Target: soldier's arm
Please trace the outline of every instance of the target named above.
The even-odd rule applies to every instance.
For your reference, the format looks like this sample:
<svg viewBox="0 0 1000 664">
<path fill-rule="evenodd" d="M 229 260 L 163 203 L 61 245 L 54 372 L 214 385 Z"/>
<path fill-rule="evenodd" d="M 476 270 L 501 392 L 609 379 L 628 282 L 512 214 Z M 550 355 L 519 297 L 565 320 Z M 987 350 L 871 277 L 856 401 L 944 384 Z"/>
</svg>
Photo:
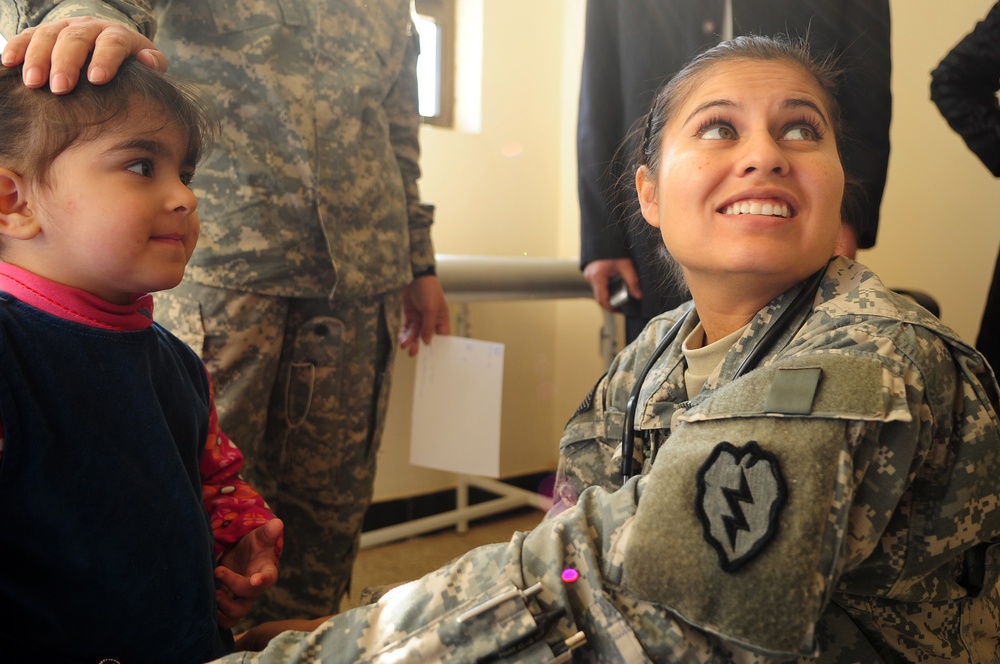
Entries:
<svg viewBox="0 0 1000 664">
<path fill-rule="evenodd" d="M 422 202 L 418 185 L 420 174 L 420 147 L 419 136 L 421 119 L 418 108 L 418 94 L 416 70 L 417 57 L 419 53 L 419 40 L 414 27 L 412 34 L 407 37 L 407 45 L 399 76 L 392 87 L 383 104 L 390 128 L 390 139 L 403 182 L 406 195 L 411 268 L 415 276 L 424 273 L 435 265 L 433 244 L 431 238 L 431 228 L 434 218 L 434 206 Z"/>
</svg>

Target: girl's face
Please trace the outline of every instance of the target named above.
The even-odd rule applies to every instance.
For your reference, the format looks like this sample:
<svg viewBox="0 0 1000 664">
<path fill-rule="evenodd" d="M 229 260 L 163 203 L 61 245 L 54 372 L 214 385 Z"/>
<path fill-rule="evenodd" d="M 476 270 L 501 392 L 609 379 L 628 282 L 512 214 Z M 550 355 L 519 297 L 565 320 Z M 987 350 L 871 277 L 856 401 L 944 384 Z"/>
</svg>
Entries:
<svg viewBox="0 0 1000 664">
<path fill-rule="evenodd" d="M 196 198 L 188 186 L 195 167 L 187 162 L 187 135 L 176 124 L 167 122 L 160 114 L 135 111 L 119 124 L 101 128 L 97 138 L 81 141 L 63 152 L 52 162 L 47 186 L 32 185 L 33 214 L 40 230 L 35 240 L 12 257 L 11 262 L 57 282 L 84 290 L 113 303 L 126 304 L 139 294 L 171 288 L 179 283 L 200 233 Z"/>
<path fill-rule="evenodd" d="M 734 60 L 714 65 L 700 75 L 662 134 L 659 172 L 653 173 L 644 165 L 637 174 L 637 187 L 644 219 L 660 230 L 665 245 L 681 267 L 693 293 L 705 278 L 736 277 L 748 287 L 764 287 L 776 295 L 820 268 L 833 255 L 840 227 L 844 177 L 825 94 L 812 77 L 794 64 L 781 61 Z"/>
</svg>

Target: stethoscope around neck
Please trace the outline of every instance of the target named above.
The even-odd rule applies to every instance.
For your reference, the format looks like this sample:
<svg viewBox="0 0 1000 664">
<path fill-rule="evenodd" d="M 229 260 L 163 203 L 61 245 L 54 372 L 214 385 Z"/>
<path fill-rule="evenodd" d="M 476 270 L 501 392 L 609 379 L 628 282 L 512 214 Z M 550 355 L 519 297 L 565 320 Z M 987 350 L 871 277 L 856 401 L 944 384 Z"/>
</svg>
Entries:
<svg viewBox="0 0 1000 664">
<path fill-rule="evenodd" d="M 753 345 L 733 376 L 733 381 L 751 370 L 760 362 L 789 324 L 801 314 L 810 309 L 826 272 L 827 265 L 809 277 L 805 285 L 796 295 L 792 302 L 780 314 L 778 318 Z M 635 419 L 640 390 L 648 374 L 669 346 L 673 343 L 694 309 L 693 309 L 673 324 L 658 344 L 640 372 L 626 402 L 624 429 L 622 437 L 621 462 L 622 484 L 637 473 L 634 466 L 633 457 L 637 433 Z"/>
</svg>

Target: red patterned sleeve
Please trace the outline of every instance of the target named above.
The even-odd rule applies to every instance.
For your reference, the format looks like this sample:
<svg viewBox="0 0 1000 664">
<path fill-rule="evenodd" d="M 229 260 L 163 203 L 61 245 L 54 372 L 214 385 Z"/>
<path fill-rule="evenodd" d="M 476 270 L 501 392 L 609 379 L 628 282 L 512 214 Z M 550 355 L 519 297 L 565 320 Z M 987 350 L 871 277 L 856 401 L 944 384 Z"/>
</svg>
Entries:
<svg viewBox="0 0 1000 664">
<path fill-rule="evenodd" d="M 244 458 L 241 452 L 220 429 L 214 399 L 214 388 L 209 377 L 210 391 L 210 417 L 207 441 L 200 463 L 200 472 L 202 480 L 202 498 L 209 517 L 214 536 L 214 550 L 217 559 L 236 544 L 244 535 L 275 517 L 263 498 L 253 487 L 239 476 Z M 283 542 L 283 536 L 275 546 L 275 556 L 279 558 Z"/>
</svg>

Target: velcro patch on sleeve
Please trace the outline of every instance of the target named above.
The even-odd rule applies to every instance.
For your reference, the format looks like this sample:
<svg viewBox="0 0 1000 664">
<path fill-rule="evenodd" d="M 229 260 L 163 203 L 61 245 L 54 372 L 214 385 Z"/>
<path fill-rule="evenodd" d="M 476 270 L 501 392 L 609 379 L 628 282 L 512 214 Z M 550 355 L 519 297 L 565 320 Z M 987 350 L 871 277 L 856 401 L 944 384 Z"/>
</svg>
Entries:
<svg viewBox="0 0 1000 664">
<path fill-rule="evenodd" d="M 777 369 L 766 399 L 763 408 L 765 412 L 789 414 L 807 415 L 811 413 L 814 400 L 817 393 L 823 370 L 819 367 L 782 367 Z"/>
</svg>

